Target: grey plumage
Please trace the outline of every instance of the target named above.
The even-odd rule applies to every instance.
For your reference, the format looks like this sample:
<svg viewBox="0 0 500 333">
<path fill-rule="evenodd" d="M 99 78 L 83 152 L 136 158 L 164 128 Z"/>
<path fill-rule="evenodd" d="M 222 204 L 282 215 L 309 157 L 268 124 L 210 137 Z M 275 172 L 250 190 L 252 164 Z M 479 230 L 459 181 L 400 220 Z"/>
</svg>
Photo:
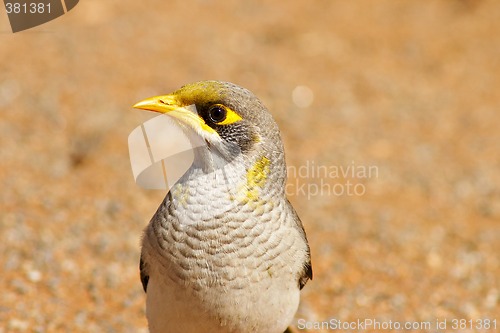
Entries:
<svg viewBox="0 0 500 333">
<path fill-rule="evenodd" d="M 207 81 L 187 86 L 172 94 L 180 107 L 195 103 L 200 118 L 217 133 L 209 134 L 186 126 L 186 134 L 191 137 L 201 135 L 208 145 L 195 151 L 195 163 L 169 192 L 146 228 L 144 236 L 140 264 L 141 281 L 147 294 L 147 314 L 151 333 L 184 332 L 240 332 L 283 332 L 293 318 L 299 302 L 299 292 L 312 276 L 309 248 L 301 221 L 285 195 L 286 170 L 282 142 L 275 122 L 260 101 L 247 90 L 229 83 Z M 242 117 L 236 121 L 217 124 L 210 121 L 210 106 L 221 104 Z"/>
</svg>

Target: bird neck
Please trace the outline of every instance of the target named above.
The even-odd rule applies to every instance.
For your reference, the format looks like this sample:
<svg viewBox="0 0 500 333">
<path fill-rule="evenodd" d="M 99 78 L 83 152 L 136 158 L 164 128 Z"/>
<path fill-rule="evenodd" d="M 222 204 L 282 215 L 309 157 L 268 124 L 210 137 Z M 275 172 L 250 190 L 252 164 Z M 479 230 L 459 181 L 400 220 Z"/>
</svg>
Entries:
<svg viewBox="0 0 500 333">
<path fill-rule="evenodd" d="M 184 199 L 189 192 L 189 197 L 200 196 L 214 197 L 227 207 L 233 206 L 234 204 L 259 203 L 269 200 L 279 200 L 285 197 L 284 193 L 286 177 L 283 161 L 273 159 L 282 157 L 282 154 L 257 154 L 248 156 L 241 154 L 229 161 L 215 151 L 204 147 L 196 148 L 194 161 L 190 168 L 181 178 L 178 183 L 171 191 L 174 197 L 181 192 Z"/>
</svg>

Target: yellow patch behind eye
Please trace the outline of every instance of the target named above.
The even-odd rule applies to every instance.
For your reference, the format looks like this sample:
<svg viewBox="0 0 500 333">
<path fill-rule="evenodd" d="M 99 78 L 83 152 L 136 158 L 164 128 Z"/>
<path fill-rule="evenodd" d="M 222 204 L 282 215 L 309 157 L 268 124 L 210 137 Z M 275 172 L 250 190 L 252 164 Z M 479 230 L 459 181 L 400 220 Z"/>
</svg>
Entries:
<svg viewBox="0 0 500 333">
<path fill-rule="evenodd" d="M 219 125 L 228 125 L 236 122 L 242 120 L 241 116 L 240 116 L 234 111 L 227 107 L 223 107 L 226 111 L 227 112 L 226 117 L 223 121 L 216 123 Z"/>
</svg>

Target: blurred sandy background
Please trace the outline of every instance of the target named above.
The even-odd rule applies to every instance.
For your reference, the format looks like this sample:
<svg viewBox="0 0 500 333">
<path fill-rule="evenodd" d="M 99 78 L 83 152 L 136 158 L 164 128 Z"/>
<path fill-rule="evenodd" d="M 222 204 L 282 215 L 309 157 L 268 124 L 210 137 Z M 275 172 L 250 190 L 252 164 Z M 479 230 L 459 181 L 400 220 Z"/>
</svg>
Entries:
<svg viewBox="0 0 500 333">
<path fill-rule="evenodd" d="M 134 1 L 108 1 L 84 0 L 65 16 L 25 32 L 11 34 L 5 11 L 0 9 L 0 332 L 146 332 L 145 299 L 139 279 L 138 266 L 140 234 L 164 196 L 163 192 L 142 190 L 134 184 L 128 159 L 127 136 L 131 130 L 154 115 L 132 109 L 131 105 L 146 97 L 171 92 L 186 83 L 206 79 L 228 80 L 249 88 L 265 102 L 281 127 L 290 166 L 300 167 L 308 162 L 324 166 L 376 166 L 378 177 L 349 179 L 367 191 L 362 195 L 314 195 L 299 190 L 301 185 L 311 189 L 321 183 L 344 184 L 348 179 L 292 178 L 291 199 L 305 224 L 312 250 L 314 278 L 302 292 L 302 305 L 296 317 L 314 321 L 334 318 L 347 321 L 369 318 L 385 321 L 424 321 L 489 318 L 500 324 L 500 93 L 500 4 L 495 1 L 298 1 L 294 2 Z M 452 330 L 449 323 L 447 332 L 481 332 L 477 329 Z"/>
</svg>

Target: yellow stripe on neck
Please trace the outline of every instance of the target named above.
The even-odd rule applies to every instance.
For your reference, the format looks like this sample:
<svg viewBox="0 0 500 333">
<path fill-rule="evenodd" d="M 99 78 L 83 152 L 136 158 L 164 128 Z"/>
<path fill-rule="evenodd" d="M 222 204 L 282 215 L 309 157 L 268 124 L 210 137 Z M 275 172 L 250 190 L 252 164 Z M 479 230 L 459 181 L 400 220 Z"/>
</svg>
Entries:
<svg viewBox="0 0 500 333">
<path fill-rule="evenodd" d="M 259 190 L 264 187 L 266 180 L 270 170 L 270 161 L 267 157 L 263 156 L 254 163 L 253 166 L 248 169 L 246 176 L 246 198 L 249 200 L 256 201 L 259 197 Z"/>
</svg>

